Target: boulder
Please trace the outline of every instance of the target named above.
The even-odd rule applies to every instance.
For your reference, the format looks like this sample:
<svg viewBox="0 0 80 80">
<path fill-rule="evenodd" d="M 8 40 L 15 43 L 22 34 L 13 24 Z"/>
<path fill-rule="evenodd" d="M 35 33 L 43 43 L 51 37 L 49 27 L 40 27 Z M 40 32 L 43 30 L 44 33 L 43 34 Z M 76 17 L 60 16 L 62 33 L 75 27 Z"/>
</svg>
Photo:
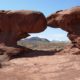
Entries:
<svg viewBox="0 0 80 80">
<path fill-rule="evenodd" d="M 56 55 L 80 55 L 80 49 L 76 47 L 75 48 L 72 44 L 68 44 L 70 45 L 67 45 L 64 49 L 59 52 L 56 53 Z"/>
<path fill-rule="evenodd" d="M 9 11 L 1 10 L 0 13 L 0 43 L 4 43 L 6 45 L 16 45 L 16 42 L 22 38 L 24 38 L 30 35 L 27 34 L 29 33 L 36 33 L 44 31 L 46 28 L 46 24 L 47 24 L 45 16 L 40 12 L 32 11 L 23 10 L 13 11 Z"/>
<path fill-rule="evenodd" d="M 74 7 L 70 9 L 62 10 L 58 11 L 55 13 L 54 13 L 47 17 L 47 25 L 52 27 L 55 28 L 60 28 L 68 32 L 68 37 L 72 42 L 72 44 L 76 47 L 80 48 L 80 6 L 76 6 L 78 7 Z"/>
<path fill-rule="evenodd" d="M 29 51 L 33 51 L 30 49 L 28 49 L 17 45 L 17 41 L 21 39 L 29 36 L 28 32 L 29 33 L 37 33 L 41 32 L 45 30 L 47 26 L 47 22 L 45 16 L 44 17 L 43 13 L 35 11 L 21 10 L 14 11 L 8 10 L 9 11 L 1 10 L 0 11 L 0 51 L 1 55 L 4 54 L 12 55 L 13 53 L 13 55 L 19 53 L 23 53 L 29 50 Z"/>
</svg>

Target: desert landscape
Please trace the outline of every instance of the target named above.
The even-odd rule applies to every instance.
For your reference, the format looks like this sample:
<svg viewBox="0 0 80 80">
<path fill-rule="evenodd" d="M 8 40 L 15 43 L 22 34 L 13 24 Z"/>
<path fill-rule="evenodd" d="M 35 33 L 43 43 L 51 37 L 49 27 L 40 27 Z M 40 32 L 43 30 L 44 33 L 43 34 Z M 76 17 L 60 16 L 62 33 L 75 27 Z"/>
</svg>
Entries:
<svg viewBox="0 0 80 80">
<path fill-rule="evenodd" d="M 42 12 L 33 11 L 21 10 L 12 11 L 10 9 L 9 11 L 5 10 L 1 10 L 0 13 L 0 31 L 1 29 L 0 38 L 0 80 L 80 80 L 80 40 L 80 6 L 77 6 L 70 9 L 62 10 L 56 12 L 52 14 L 47 17 L 46 18 Z M 36 33 L 44 31 L 47 27 L 48 26 L 49 26 L 53 28 L 60 28 L 67 32 L 69 32 L 68 33 L 67 37 L 71 40 L 66 42 L 64 41 L 49 41 L 49 40 L 44 38 L 34 37 L 28 39 L 22 40 L 21 39 L 29 36 L 29 33 Z"/>
<path fill-rule="evenodd" d="M 32 49 L 33 50 L 24 54 L 22 53 L 15 56 L 11 57 L 13 59 L 9 60 L 4 56 L 4 60 L 2 62 L 0 70 L 0 79 L 2 80 L 6 80 L 4 79 L 9 80 L 54 80 L 52 79 L 57 80 L 79 80 L 80 78 L 80 57 L 79 55 L 75 55 L 68 53 L 68 55 L 64 53 L 64 54 L 61 55 L 60 52 L 62 52 L 66 46 L 68 46 L 72 43 L 64 42 L 49 42 L 48 40 L 44 40 L 40 38 L 35 37 L 34 39 L 34 37 L 26 40 L 22 40 L 18 42 L 18 44 Z M 2 56 L 1 54 L 0 57 Z"/>
</svg>

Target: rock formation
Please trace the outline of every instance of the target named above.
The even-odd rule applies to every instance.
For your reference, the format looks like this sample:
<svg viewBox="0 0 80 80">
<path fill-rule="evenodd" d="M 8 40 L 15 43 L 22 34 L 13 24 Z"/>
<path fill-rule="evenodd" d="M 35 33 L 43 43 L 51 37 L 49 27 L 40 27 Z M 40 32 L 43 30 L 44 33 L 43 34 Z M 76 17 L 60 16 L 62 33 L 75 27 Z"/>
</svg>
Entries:
<svg viewBox="0 0 80 80">
<path fill-rule="evenodd" d="M 3 80 L 80 80 L 80 56 L 78 55 L 79 56 L 74 55 L 74 56 L 72 55 L 68 56 L 70 55 L 65 56 L 65 55 L 60 56 L 58 55 L 52 55 L 50 56 L 41 56 L 37 57 L 21 58 L 13 59 L 3 64 L 3 66 L 0 70 L 0 79 Z"/>
<path fill-rule="evenodd" d="M 52 27 L 55 28 L 60 28 L 68 32 L 68 37 L 72 42 L 74 47 L 76 47 L 80 48 L 80 6 L 76 6 L 78 7 L 74 7 L 70 9 L 62 10 L 58 11 L 55 13 L 54 13 L 47 17 L 47 25 Z"/>
<path fill-rule="evenodd" d="M 0 51 L 1 55 L 3 53 L 11 53 L 15 52 L 16 53 L 21 50 L 24 52 L 25 48 L 20 46 L 17 46 L 17 41 L 21 39 L 22 38 L 24 38 L 30 35 L 27 33 L 37 33 L 45 30 L 46 28 L 47 22 L 45 16 L 40 12 L 32 11 L 22 10 L 14 11 L 10 11 L 0 10 Z M 15 50 L 17 49 L 18 51 Z M 26 49 L 27 51 L 27 48 Z"/>
<path fill-rule="evenodd" d="M 0 43 L 4 43 L 6 45 L 16 45 L 16 42 L 22 38 L 24 38 L 30 35 L 27 34 L 29 33 L 37 33 L 42 31 L 46 29 L 46 20 L 43 14 L 39 12 L 31 11 L 22 10 L 18 11 L 6 11 L 2 10 L 1 12 L 0 10 Z"/>
</svg>

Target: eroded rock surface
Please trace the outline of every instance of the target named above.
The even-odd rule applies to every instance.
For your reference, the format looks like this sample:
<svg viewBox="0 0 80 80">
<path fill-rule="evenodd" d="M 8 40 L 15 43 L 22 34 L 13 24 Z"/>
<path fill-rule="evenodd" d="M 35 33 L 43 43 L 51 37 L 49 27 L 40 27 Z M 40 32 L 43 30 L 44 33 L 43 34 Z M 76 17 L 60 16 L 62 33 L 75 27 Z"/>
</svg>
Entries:
<svg viewBox="0 0 80 80">
<path fill-rule="evenodd" d="M 4 67 L 0 69 L 0 79 L 2 80 L 6 80 L 4 79 L 9 80 L 80 80 L 80 56 L 78 55 L 79 56 L 73 55 L 69 55 L 63 56 L 65 55 L 59 56 L 61 55 L 57 55 L 53 56 L 42 56 L 30 58 L 31 57 L 25 58 L 19 58 L 11 60 L 10 61 L 3 64 Z"/>
<path fill-rule="evenodd" d="M 22 51 L 23 51 L 24 53 L 25 49 L 24 47 L 17 46 L 17 41 L 21 39 L 29 36 L 28 32 L 29 33 L 36 33 L 44 31 L 46 28 L 47 23 L 46 20 L 45 16 L 40 12 L 32 11 L 22 10 L 14 11 L 10 11 L 0 10 L 0 52 L 3 53 L 7 53 L 5 54 L 10 53 L 14 53 L 14 52 L 16 53 Z M 27 47 L 26 50 L 28 50 Z"/>
<path fill-rule="evenodd" d="M 55 54 L 58 55 L 80 55 L 80 49 L 76 47 L 75 47 L 71 44 L 69 45 L 67 45 L 64 49 L 57 53 Z"/>
<path fill-rule="evenodd" d="M 46 28 L 46 20 L 44 16 L 41 12 L 29 11 L 25 10 L 11 11 L 6 11 L 2 10 L 1 12 L 0 10 L 0 43 L 3 43 L 7 45 L 16 45 L 16 42 L 22 38 L 24 38 L 30 35 L 27 34 L 29 33 L 37 33 L 45 30 Z"/>
<path fill-rule="evenodd" d="M 68 38 L 72 41 L 73 45 L 74 46 L 80 48 L 80 6 L 76 6 L 78 7 L 74 7 L 70 9 L 57 11 L 58 12 L 54 13 L 47 17 L 47 25 L 52 27 L 55 28 L 60 28 L 68 32 Z"/>
</svg>

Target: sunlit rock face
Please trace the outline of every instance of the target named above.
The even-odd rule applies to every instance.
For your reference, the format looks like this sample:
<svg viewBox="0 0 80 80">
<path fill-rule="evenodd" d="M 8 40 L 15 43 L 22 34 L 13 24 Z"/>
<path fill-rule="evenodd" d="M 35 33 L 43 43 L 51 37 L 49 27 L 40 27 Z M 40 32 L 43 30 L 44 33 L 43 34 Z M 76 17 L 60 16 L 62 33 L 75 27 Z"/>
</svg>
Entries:
<svg viewBox="0 0 80 80">
<path fill-rule="evenodd" d="M 68 37 L 76 47 L 80 48 L 80 6 L 76 6 L 78 7 L 74 7 L 70 9 L 62 10 L 58 11 L 55 13 L 54 13 L 47 17 L 47 25 L 52 27 L 55 28 L 60 28 L 68 32 Z"/>
<path fill-rule="evenodd" d="M 0 33 L 1 31 L 0 36 L 0 43 L 2 43 L 2 42 L 6 44 L 7 45 L 16 44 L 16 41 L 22 38 L 29 36 L 28 33 L 36 33 L 44 31 L 46 28 L 46 20 L 44 16 L 41 12 L 31 11 L 24 10 L 14 11 L 7 11 L 1 10 L 0 13 Z"/>
<path fill-rule="evenodd" d="M 21 53 L 19 52 L 23 53 L 25 49 L 24 47 L 17 46 L 17 41 L 21 39 L 29 36 L 28 32 L 29 33 L 36 33 L 41 32 L 45 30 L 47 26 L 47 22 L 45 16 L 44 17 L 43 13 L 35 11 L 21 10 L 14 11 L 10 11 L 0 10 L 0 51 L 1 55 L 3 53 Z M 29 48 L 28 50 L 30 50 Z M 27 51 L 27 48 L 26 49 Z"/>
</svg>

